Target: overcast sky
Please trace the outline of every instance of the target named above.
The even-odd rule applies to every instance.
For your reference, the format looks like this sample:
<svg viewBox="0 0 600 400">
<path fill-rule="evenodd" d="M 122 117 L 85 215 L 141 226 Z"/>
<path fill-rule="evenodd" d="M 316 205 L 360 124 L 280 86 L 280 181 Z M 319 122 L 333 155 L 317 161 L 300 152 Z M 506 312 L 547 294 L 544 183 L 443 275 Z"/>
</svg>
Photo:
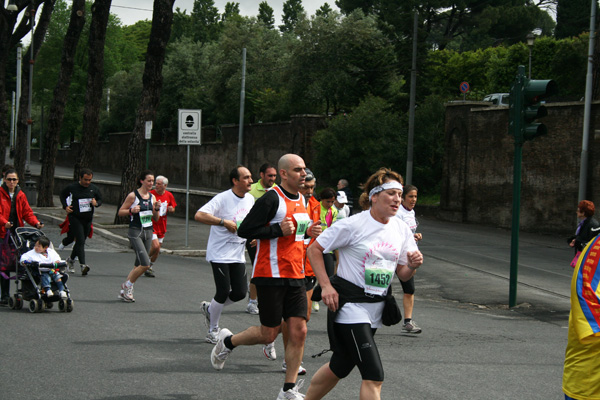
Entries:
<svg viewBox="0 0 600 400">
<path fill-rule="evenodd" d="M 119 17 L 124 25 L 130 25 L 140 20 L 146 19 L 151 20 L 153 0 L 112 0 L 111 12 Z M 256 16 L 258 12 L 259 3 L 265 0 L 239 0 L 234 2 L 240 3 L 240 11 L 242 15 L 249 16 Z M 313 15 L 317 9 L 326 2 L 336 11 L 335 0 L 303 0 L 302 5 L 309 16 Z M 273 8 L 276 25 L 280 24 L 284 0 L 266 0 L 269 5 Z M 173 8 L 180 8 L 182 11 L 187 9 L 187 14 L 191 14 L 194 0 L 176 0 Z M 227 0 L 214 0 L 215 5 L 222 14 Z"/>
</svg>

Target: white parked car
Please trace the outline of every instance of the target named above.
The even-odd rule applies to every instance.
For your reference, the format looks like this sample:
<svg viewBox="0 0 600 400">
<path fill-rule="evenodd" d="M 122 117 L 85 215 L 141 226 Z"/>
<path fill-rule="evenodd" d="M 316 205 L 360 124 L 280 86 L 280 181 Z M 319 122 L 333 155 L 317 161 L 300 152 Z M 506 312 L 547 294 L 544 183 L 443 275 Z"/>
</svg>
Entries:
<svg viewBox="0 0 600 400">
<path fill-rule="evenodd" d="M 490 102 L 495 105 L 504 105 L 508 106 L 509 104 L 509 100 L 510 94 L 508 93 L 493 93 L 495 94 L 490 94 L 485 96 L 482 101 L 485 101 Z"/>
</svg>

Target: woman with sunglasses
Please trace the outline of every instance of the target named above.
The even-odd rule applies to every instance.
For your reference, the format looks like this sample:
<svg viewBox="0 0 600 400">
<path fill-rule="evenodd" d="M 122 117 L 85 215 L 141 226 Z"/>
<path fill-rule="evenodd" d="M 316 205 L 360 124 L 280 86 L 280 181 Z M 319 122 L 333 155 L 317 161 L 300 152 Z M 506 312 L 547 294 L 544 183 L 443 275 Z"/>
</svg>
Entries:
<svg viewBox="0 0 600 400">
<path fill-rule="evenodd" d="M 21 190 L 18 184 L 19 179 L 15 169 L 8 169 L 5 174 L 3 182 L 0 188 L 0 238 L 4 239 L 9 230 L 13 235 L 17 227 L 24 227 L 24 221 L 40 230 L 44 226 L 35 216 L 28 202 L 26 195 Z M 1 295 L 0 300 L 0 305 L 6 305 L 10 296 L 10 281 L 2 276 L 0 282 Z M 8 270 L 4 273 L 8 274 Z"/>
</svg>

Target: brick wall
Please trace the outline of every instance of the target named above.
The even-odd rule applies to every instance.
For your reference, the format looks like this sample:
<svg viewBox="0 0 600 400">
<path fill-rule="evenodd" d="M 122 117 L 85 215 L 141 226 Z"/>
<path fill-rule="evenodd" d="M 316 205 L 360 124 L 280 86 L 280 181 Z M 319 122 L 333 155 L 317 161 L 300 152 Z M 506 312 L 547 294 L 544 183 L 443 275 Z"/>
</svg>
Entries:
<svg viewBox="0 0 600 400">
<path fill-rule="evenodd" d="M 486 224 L 510 228 L 512 219 L 514 140 L 508 133 L 508 107 L 489 107 L 478 102 L 468 103 L 452 103 L 447 105 L 445 126 L 446 136 L 442 189 L 439 214 L 443 218 L 456 221 Z M 581 102 L 547 104 L 548 116 L 542 121 L 547 125 L 549 134 L 527 142 L 523 146 L 521 190 L 521 229 L 531 231 L 570 233 L 575 229 L 576 222 L 575 211 L 577 206 L 582 139 L 584 106 Z M 596 183 L 600 178 L 600 139 L 594 139 L 594 127 L 600 127 L 600 102 L 593 103 L 590 127 L 587 198 L 600 207 L 600 186 Z"/>
</svg>

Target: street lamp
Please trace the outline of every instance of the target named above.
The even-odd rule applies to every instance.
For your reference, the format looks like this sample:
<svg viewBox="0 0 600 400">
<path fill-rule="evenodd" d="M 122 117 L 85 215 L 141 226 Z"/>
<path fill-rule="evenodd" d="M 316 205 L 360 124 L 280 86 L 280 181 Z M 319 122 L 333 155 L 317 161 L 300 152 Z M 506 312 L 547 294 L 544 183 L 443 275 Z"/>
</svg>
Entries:
<svg viewBox="0 0 600 400">
<path fill-rule="evenodd" d="M 529 33 L 526 37 L 527 41 L 527 44 L 529 48 L 529 71 L 528 78 L 531 79 L 532 61 L 532 50 L 535 40 L 535 36 L 533 33 Z"/>
</svg>

